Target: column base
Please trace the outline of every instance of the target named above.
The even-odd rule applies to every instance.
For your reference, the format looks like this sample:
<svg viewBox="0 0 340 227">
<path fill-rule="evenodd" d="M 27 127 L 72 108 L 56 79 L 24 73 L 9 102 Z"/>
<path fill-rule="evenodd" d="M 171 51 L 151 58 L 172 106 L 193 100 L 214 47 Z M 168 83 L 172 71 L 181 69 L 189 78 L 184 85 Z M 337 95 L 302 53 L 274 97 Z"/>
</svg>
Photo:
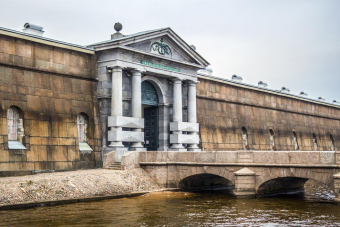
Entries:
<svg viewBox="0 0 340 227">
<path fill-rule="evenodd" d="M 119 148 L 124 148 L 124 144 L 123 146 L 122 142 L 109 142 L 111 143 L 107 146 L 110 148 L 114 148 L 112 149 Z"/>
<path fill-rule="evenodd" d="M 187 151 L 187 149 L 183 148 L 169 148 L 168 151 Z"/>
<path fill-rule="evenodd" d="M 147 151 L 147 148 L 141 147 L 130 147 L 130 149 L 128 150 L 133 151 Z"/>
<path fill-rule="evenodd" d="M 199 148 L 189 148 L 188 146 L 187 151 L 203 151 Z"/>
</svg>

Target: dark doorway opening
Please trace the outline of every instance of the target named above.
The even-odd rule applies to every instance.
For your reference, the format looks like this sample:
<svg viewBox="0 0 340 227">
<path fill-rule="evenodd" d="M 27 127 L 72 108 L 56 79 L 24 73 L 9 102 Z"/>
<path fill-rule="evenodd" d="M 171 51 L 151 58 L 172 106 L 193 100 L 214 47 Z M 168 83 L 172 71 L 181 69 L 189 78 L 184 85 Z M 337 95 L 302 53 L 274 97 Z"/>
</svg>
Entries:
<svg viewBox="0 0 340 227">
<path fill-rule="evenodd" d="M 156 106 L 151 106 L 153 107 L 148 107 L 144 108 L 144 123 L 145 121 L 144 128 L 144 137 L 145 147 L 146 147 L 148 151 L 156 151 L 158 148 L 158 107 Z"/>
<path fill-rule="evenodd" d="M 144 122 L 144 143 L 145 149 L 146 147 L 148 151 L 157 151 L 158 149 L 159 126 L 158 121 L 159 121 L 158 100 L 158 96 L 157 92 L 155 88 L 151 83 L 147 81 L 143 81 L 142 84 L 142 103 Z"/>
</svg>

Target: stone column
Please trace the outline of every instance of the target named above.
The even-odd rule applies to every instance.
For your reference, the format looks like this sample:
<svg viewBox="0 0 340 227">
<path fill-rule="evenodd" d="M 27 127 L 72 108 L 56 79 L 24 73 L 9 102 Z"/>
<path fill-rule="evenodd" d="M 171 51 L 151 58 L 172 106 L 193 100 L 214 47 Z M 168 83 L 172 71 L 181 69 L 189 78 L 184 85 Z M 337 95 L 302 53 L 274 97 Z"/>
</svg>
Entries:
<svg viewBox="0 0 340 227">
<path fill-rule="evenodd" d="M 116 67 L 112 68 L 112 86 L 111 105 L 111 116 L 122 116 L 122 68 L 120 67 Z M 115 148 L 124 147 L 124 146 L 121 141 L 112 141 L 109 146 Z M 117 130 L 120 131 L 123 129 L 120 127 L 111 127 L 111 131 Z"/>
<path fill-rule="evenodd" d="M 132 113 L 132 117 L 137 118 L 141 118 L 142 116 L 142 112 L 141 93 L 141 71 L 135 70 L 133 70 L 132 73 L 132 96 L 131 103 Z M 145 150 L 144 147 L 141 142 L 135 142 L 130 144 L 130 150 Z M 141 132 L 141 129 L 133 129 L 133 131 Z"/>
<path fill-rule="evenodd" d="M 190 81 L 188 84 L 188 122 L 193 123 L 197 123 L 197 115 L 196 96 L 196 85 L 197 83 L 193 81 Z M 197 144 L 189 144 L 188 147 L 188 151 L 198 151 L 200 150 Z M 191 132 L 188 134 L 192 135 L 196 135 L 198 133 L 194 132 Z"/>
<path fill-rule="evenodd" d="M 182 122 L 182 80 L 181 80 L 177 78 L 173 80 L 173 122 Z M 171 149 L 184 149 L 183 145 L 179 143 L 173 143 L 171 147 Z M 174 131 L 171 133 L 176 134 L 182 134 L 182 131 Z"/>
</svg>

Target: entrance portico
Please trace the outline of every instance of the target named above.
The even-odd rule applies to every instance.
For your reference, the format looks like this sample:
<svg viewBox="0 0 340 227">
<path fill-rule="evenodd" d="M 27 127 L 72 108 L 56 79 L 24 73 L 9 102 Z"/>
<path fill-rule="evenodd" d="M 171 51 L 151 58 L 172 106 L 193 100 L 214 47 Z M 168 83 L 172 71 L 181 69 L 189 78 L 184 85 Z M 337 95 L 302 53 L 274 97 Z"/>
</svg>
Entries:
<svg viewBox="0 0 340 227">
<path fill-rule="evenodd" d="M 128 150 L 140 151 L 153 149 L 163 151 L 169 150 L 178 151 L 199 151 L 199 126 L 196 120 L 196 95 L 197 71 L 205 67 L 209 64 L 191 47 L 187 44 L 169 28 L 124 36 L 117 31 L 111 40 L 91 45 L 96 49 L 98 57 L 98 95 L 101 111 L 101 121 L 103 137 L 103 151 L 115 150 L 124 153 Z M 148 104 L 143 100 L 142 85 L 154 89 L 158 103 Z M 155 130 L 145 123 L 151 123 L 159 128 Z M 156 138 L 156 144 L 152 138 Z"/>
</svg>

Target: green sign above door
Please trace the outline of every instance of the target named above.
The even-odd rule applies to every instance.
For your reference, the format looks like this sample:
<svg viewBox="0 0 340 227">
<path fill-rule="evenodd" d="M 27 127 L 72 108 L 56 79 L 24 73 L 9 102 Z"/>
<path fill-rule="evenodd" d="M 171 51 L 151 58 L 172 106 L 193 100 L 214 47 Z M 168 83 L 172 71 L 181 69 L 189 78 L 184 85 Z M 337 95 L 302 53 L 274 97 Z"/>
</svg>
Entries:
<svg viewBox="0 0 340 227">
<path fill-rule="evenodd" d="M 168 66 L 166 66 L 162 65 L 149 62 L 147 62 L 143 60 L 143 61 L 140 62 L 144 65 L 145 65 L 161 69 L 163 69 L 176 72 L 180 72 L 180 69 Z"/>
</svg>

